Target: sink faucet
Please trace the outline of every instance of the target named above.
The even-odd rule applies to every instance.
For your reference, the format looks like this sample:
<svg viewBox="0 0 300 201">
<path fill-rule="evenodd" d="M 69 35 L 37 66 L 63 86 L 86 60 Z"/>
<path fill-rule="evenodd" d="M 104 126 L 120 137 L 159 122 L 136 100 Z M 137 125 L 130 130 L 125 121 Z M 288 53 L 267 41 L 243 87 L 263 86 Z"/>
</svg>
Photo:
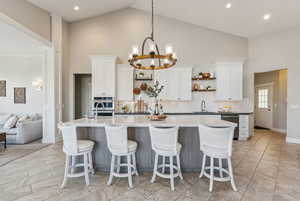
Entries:
<svg viewBox="0 0 300 201">
<path fill-rule="evenodd" d="M 205 100 L 202 100 L 201 103 L 201 112 L 205 112 L 206 110 L 206 104 Z"/>
</svg>

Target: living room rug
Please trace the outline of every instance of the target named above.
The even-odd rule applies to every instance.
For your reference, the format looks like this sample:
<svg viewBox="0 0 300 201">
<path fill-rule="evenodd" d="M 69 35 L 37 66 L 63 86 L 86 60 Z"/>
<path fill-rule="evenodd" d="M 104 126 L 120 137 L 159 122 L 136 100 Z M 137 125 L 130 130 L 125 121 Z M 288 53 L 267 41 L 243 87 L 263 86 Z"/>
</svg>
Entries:
<svg viewBox="0 0 300 201">
<path fill-rule="evenodd" d="M 27 155 L 37 151 L 48 146 L 50 144 L 44 144 L 39 140 L 28 144 L 20 145 L 7 145 L 7 149 L 4 149 L 4 147 L 1 143 L 0 148 L 0 166 L 2 166 L 8 163 L 23 157 Z"/>
</svg>

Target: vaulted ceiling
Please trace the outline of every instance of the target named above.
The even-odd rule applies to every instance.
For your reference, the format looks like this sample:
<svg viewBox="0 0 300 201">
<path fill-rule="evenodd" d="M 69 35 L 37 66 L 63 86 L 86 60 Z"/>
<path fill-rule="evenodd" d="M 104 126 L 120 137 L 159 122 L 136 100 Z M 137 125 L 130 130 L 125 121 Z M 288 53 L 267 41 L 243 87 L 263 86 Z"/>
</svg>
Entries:
<svg viewBox="0 0 300 201">
<path fill-rule="evenodd" d="M 180 20 L 189 23 L 228 33 L 245 37 L 250 37 L 259 35 L 265 33 L 289 28 L 300 24 L 300 0 L 155 0 L 155 4 L 156 14 Z M 51 12 L 54 12 L 63 16 L 68 21 L 75 21 L 113 11 L 123 8 L 131 7 L 149 12 L 151 11 L 151 4 L 150 0 L 62 0 L 27 0 L 32 3 Z M 270 20 L 263 20 L 264 14 L 271 14 Z M 231 8 L 225 8 L 226 3 L 231 3 Z M 73 10 L 74 6 L 78 6 L 81 8 L 77 11 Z"/>
</svg>

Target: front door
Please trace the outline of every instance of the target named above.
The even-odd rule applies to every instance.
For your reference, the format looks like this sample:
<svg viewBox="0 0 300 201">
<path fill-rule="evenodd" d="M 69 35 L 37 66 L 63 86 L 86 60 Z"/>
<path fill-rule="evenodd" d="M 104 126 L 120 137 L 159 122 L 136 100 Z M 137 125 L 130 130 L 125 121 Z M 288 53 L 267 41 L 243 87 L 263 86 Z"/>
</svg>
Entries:
<svg viewBox="0 0 300 201">
<path fill-rule="evenodd" d="M 265 128 L 271 129 L 273 126 L 273 118 L 272 120 L 273 114 L 273 105 L 272 101 L 273 97 L 273 85 L 271 84 L 267 84 L 263 85 L 258 85 L 256 86 L 255 97 L 255 126 Z"/>
</svg>

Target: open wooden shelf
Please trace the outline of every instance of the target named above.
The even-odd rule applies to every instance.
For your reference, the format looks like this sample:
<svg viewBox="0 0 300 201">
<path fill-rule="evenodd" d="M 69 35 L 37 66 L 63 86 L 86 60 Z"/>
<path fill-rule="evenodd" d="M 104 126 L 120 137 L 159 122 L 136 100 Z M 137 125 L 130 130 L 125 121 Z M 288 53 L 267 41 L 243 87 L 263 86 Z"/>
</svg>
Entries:
<svg viewBox="0 0 300 201">
<path fill-rule="evenodd" d="M 215 89 L 200 89 L 196 90 L 192 90 L 192 92 L 214 92 L 217 90 Z"/>
<path fill-rule="evenodd" d="M 135 78 L 136 81 L 153 81 L 153 79 L 151 78 L 147 78 L 143 79 L 139 78 Z"/>
<path fill-rule="evenodd" d="M 215 76 L 214 78 L 192 78 L 193 81 L 200 80 L 216 80 Z"/>
</svg>

